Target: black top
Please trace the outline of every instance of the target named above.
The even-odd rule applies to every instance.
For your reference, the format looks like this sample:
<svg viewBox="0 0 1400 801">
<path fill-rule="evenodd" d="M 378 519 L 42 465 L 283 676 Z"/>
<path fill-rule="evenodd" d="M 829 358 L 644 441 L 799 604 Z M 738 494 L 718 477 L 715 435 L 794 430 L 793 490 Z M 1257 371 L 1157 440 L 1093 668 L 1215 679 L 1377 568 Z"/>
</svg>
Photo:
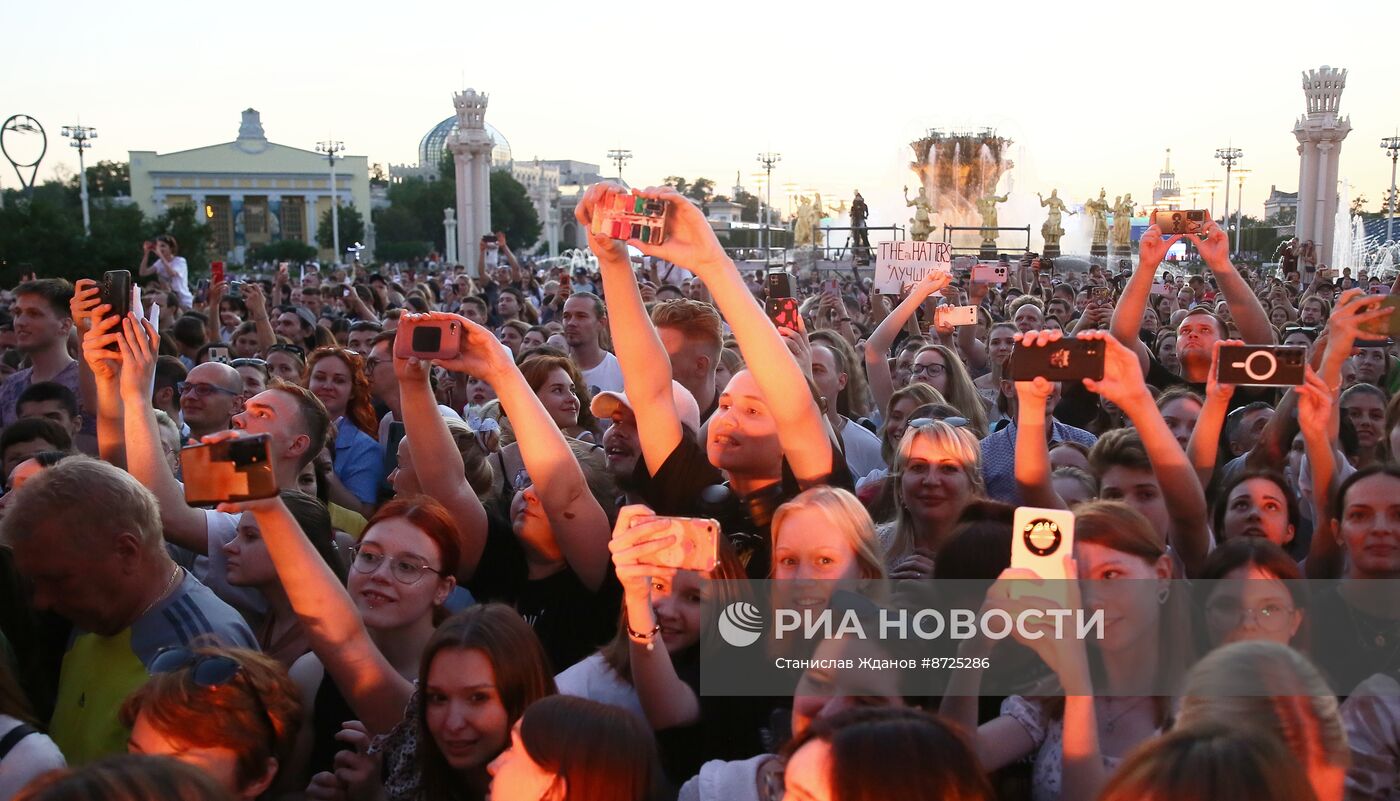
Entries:
<svg viewBox="0 0 1400 801">
<path fill-rule="evenodd" d="M 1376 673 L 1400 670 L 1400 619 L 1375 617 L 1354 607 L 1341 595 L 1339 583 L 1313 596 L 1307 616 L 1314 622 L 1311 628 L 1311 657 L 1329 680 L 1334 690 L 1341 696 L 1349 695 L 1361 681 Z"/>
<path fill-rule="evenodd" d="M 513 606 L 534 629 L 550 659 L 553 672 L 557 673 L 590 655 L 616 635 L 620 615 L 622 591 L 615 574 L 610 568 L 601 587 L 596 592 L 585 586 L 574 571 L 567 567 L 549 576 L 528 580 L 525 550 L 509 525 L 497 515 L 488 515 L 488 537 L 480 562 L 467 587 L 479 602 L 497 601 Z"/>
<path fill-rule="evenodd" d="M 709 462 L 705 449 L 695 434 L 686 430 L 677 446 L 653 476 L 649 474 L 644 460 L 639 460 L 633 478 L 640 497 L 659 515 L 712 517 L 719 521 L 724 532 L 742 556 L 747 556 L 746 571 L 750 578 L 768 579 L 771 565 L 770 521 L 775 508 L 803 491 L 786 459 L 782 460 L 782 482 L 743 499 L 722 486 L 723 474 Z M 825 479 L 815 483 L 853 490 L 854 482 L 840 445 L 832 442 L 832 468 Z"/>
<path fill-rule="evenodd" d="M 322 680 L 317 689 L 314 701 L 313 719 L 311 723 L 313 743 L 309 764 L 310 776 L 322 772 L 334 772 L 334 756 L 342 750 L 353 750 L 353 747 L 335 739 L 345 721 L 357 720 L 358 716 L 351 708 L 328 671 L 324 671 Z"/>
</svg>

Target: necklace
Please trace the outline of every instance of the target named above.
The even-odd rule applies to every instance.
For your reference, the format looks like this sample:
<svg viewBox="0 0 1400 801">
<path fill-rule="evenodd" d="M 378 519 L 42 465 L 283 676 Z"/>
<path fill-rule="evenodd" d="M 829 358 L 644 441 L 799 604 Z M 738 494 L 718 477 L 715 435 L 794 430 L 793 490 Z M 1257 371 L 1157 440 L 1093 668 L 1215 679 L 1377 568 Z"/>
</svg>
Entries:
<svg viewBox="0 0 1400 801">
<path fill-rule="evenodd" d="M 159 596 L 150 603 L 141 613 L 138 618 L 144 617 L 148 613 L 160 602 L 166 598 L 174 586 L 176 581 L 183 569 L 177 564 L 167 584 Z"/>
<path fill-rule="evenodd" d="M 1131 700 L 1131 702 L 1115 714 L 1108 716 L 1103 725 L 1105 734 L 1112 734 L 1118 721 L 1130 712 L 1137 708 L 1143 701 L 1148 699 L 1144 697 L 1139 697 Z M 1104 697 L 1102 702 L 1106 712 L 1115 699 L 1108 697 Z"/>
</svg>

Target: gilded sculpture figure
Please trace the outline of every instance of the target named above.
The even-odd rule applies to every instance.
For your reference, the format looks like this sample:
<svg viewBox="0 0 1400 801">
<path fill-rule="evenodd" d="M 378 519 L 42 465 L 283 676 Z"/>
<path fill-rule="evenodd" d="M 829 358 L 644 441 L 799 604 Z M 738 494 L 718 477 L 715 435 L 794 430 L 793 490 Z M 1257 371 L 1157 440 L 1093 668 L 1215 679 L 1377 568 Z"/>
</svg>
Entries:
<svg viewBox="0 0 1400 801">
<path fill-rule="evenodd" d="M 1116 200 L 1112 209 L 1114 216 L 1112 231 L 1112 241 L 1114 251 L 1120 253 L 1130 252 L 1131 246 L 1131 220 L 1134 208 L 1134 204 L 1130 194 L 1127 194 Z"/>
<path fill-rule="evenodd" d="M 997 237 L 998 217 L 996 205 L 1007 201 L 1008 195 L 997 195 L 993 192 L 989 192 L 976 201 L 977 210 L 982 219 L 981 228 L 982 241 L 984 245 L 994 246 Z"/>
<path fill-rule="evenodd" d="M 1108 239 L 1108 233 L 1107 214 L 1110 208 L 1109 204 L 1106 199 L 1106 192 L 1102 187 L 1099 197 L 1085 202 L 1084 207 L 1086 213 L 1090 215 L 1093 221 L 1092 246 L 1106 247 Z"/>
<path fill-rule="evenodd" d="M 927 241 L 928 237 L 934 230 L 931 218 L 933 210 L 925 189 L 921 184 L 917 197 L 912 200 L 909 199 L 907 186 L 904 187 L 906 206 L 915 208 L 914 217 L 910 218 L 911 227 L 910 234 L 911 239 L 915 241 Z"/>
<path fill-rule="evenodd" d="M 1062 216 L 1065 212 L 1072 216 L 1078 213 L 1068 209 L 1065 203 L 1057 196 L 1057 189 L 1053 189 L 1048 199 L 1037 193 L 1041 207 L 1048 207 L 1049 211 L 1041 229 L 1045 250 L 1049 252 L 1058 252 L 1060 240 L 1066 233 L 1062 226 Z"/>
</svg>

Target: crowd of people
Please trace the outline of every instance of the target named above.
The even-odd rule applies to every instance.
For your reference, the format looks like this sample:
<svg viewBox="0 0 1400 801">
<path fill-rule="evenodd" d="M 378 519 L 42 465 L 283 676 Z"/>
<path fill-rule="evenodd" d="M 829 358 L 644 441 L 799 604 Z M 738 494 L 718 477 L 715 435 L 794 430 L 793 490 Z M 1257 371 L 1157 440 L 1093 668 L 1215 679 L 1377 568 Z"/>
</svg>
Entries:
<svg viewBox="0 0 1400 801">
<path fill-rule="evenodd" d="M 206 285 L 192 281 L 173 237 L 161 237 L 140 260 L 141 308 L 117 318 L 94 280 L 31 279 L 10 290 L 0 334 L 0 544 L 0 800 L 215 798 L 778 801 L 897 799 L 1166 801 L 1400 799 L 1400 606 L 1383 591 L 1400 573 L 1400 362 L 1385 336 L 1367 333 L 1390 316 L 1376 278 L 1309 265 L 1301 274 L 1233 264 L 1218 226 L 1186 237 L 1200 271 L 1163 261 L 1179 237 L 1148 228 L 1136 262 L 1069 271 L 1031 253 L 1008 266 L 1006 283 L 972 281 L 962 260 L 894 297 L 874 293 L 870 272 L 797 276 L 798 328 L 776 327 L 765 310 L 766 274 L 736 267 L 695 205 L 666 187 L 642 192 L 670 205 L 662 244 L 589 237 L 596 269 L 537 268 L 497 236 L 498 261 L 420 271 L 287 270 Z M 1074 577 L 1160 586 L 1145 603 L 1101 592 L 1078 601 L 1111 611 L 1103 641 L 965 639 L 955 654 L 976 661 L 1018 649 L 1041 667 L 1025 694 L 978 692 L 998 666 L 954 672 L 937 695 L 898 676 L 851 678 L 814 661 L 790 697 L 725 697 L 700 692 L 705 604 L 728 601 L 745 578 L 867 588 L 883 582 L 982 581 L 972 608 L 1017 610 L 1011 522 L 1018 505 L 1075 513 Z M 276 496 L 192 507 L 182 449 L 261 436 Z M 1232 386 L 1215 378 L 1222 345 L 1298 344 L 1308 351 L 1304 383 L 1285 389 Z M 1010 354 L 1072 337 L 1098 342 L 1106 362 L 1101 381 L 1012 380 Z M 713 570 L 680 570 L 659 556 L 677 540 L 667 516 L 715 518 L 723 531 Z M 405 357 L 398 332 L 445 321 L 463 334 L 446 358 Z M 584 229 L 623 187 L 592 186 L 576 212 Z M 977 306 L 977 325 L 939 326 L 935 303 Z M 880 643 L 831 642 L 816 652 L 876 654 Z"/>
</svg>

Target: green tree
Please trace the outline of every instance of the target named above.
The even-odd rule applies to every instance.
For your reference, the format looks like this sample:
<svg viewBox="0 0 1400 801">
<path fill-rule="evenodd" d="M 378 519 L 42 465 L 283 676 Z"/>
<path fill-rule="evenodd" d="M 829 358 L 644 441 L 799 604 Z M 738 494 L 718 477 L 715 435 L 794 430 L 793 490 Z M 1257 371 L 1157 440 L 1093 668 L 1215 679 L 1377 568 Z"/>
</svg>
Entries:
<svg viewBox="0 0 1400 801">
<path fill-rule="evenodd" d="M 741 221 L 755 223 L 759 222 L 760 216 L 760 199 L 756 196 L 745 191 L 741 191 L 734 197 L 734 202 L 741 204 L 743 207 L 740 216 Z"/>
<path fill-rule="evenodd" d="M 364 218 L 351 202 L 339 206 L 338 219 L 341 249 L 365 238 Z M 324 249 L 334 248 L 332 210 L 327 208 L 320 221 L 317 232 L 317 244 Z M 344 254 L 337 254 L 338 259 Z"/>
<path fill-rule="evenodd" d="M 690 188 L 690 184 L 683 177 L 677 176 L 667 176 L 663 182 L 664 185 L 674 187 L 679 194 L 686 194 L 688 189 Z"/>
<path fill-rule="evenodd" d="M 130 195 L 130 176 L 129 163 L 104 160 L 86 168 L 90 197 L 117 197 Z M 73 183 L 77 189 L 76 177 Z"/>
<path fill-rule="evenodd" d="M 690 186 L 688 190 L 680 192 L 702 204 L 710 202 L 713 198 L 713 194 L 714 182 L 710 179 L 701 177 L 696 179 Z"/>
<path fill-rule="evenodd" d="M 511 246 L 526 249 L 534 246 L 539 240 L 542 229 L 537 212 L 524 186 L 505 170 L 496 170 L 492 172 L 490 188 L 491 200 L 491 221 L 494 229 L 505 234 L 509 243 L 516 243 Z"/>
<path fill-rule="evenodd" d="M 1350 212 L 1353 216 L 1364 213 L 1365 209 L 1369 202 L 1364 194 L 1355 197 L 1350 204 Z"/>
</svg>

